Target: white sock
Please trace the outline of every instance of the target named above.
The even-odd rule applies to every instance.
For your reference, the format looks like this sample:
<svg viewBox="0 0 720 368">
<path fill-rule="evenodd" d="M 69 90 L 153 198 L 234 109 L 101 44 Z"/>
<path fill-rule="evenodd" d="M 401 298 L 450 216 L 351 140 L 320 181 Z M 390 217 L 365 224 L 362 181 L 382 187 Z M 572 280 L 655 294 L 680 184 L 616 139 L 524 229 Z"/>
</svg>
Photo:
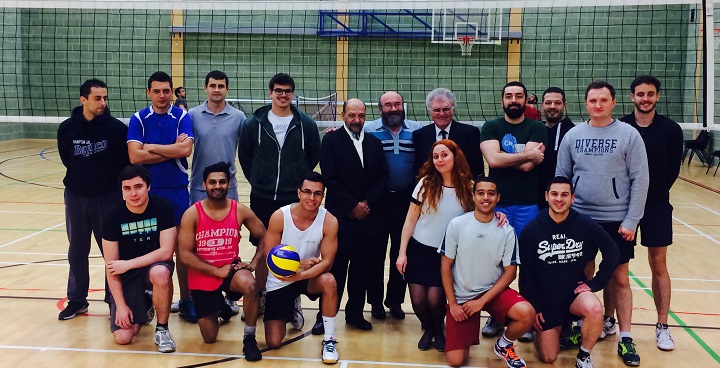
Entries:
<svg viewBox="0 0 720 368">
<path fill-rule="evenodd" d="M 631 338 L 631 333 L 628 331 L 621 331 L 620 333 L 620 337 L 621 339 L 627 337 L 627 338 Z"/>
<path fill-rule="evenodd" d="M 335 317 L 332 317 L 322 316 L 325 333 L 324 334 L 324 340 L 329 341 L 327 340 L 333 339 L 331 340 L 336 340 L 335 336 L 334 335 L 335 321 Z"/>
<path fill-rule="evenodd" d="M 506 347 L 509 345 L 513 345 L 513 341 L 509 340 L 506 336 L 504 332 L 500 339 L 498 339 L 498 346 L 502 347 Z"/>
<path fill-rule="evenodd" d="M 585 320 L 581 319 L 577 321 L 576 320 L 576 325 L 581 328 L 583 324 L 583 321 Z"/>
<path fill-rule="evenodd" d="M 256 326 L 251 326 L 245 325 L 244 330 L 244 336 L 249 336 L 247 335 L 254 336 L 256 335 Z"/>
</svg>

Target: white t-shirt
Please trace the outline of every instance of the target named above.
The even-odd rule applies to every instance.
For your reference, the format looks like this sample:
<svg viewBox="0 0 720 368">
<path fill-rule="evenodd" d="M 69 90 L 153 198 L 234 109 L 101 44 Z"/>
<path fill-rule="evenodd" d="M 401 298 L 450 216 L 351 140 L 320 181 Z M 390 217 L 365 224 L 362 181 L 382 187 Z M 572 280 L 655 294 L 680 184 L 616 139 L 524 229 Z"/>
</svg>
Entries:
<svg viewBox="0 0 720 368">
<path fill-rule="evenodd" d="M 292 113 L 289 116 L 281 117 L 274 114 L 271 109 L 268 113 L 268 119 L 272 126 L 279 145 L 282 149 L 288 128 L 294 117 Z"/>
<path fill-rule="evenodd" d="M 451 219 L 463 214 L 465 211 L 459 202 L 456 196 L 455 189 L 451 187 L 443 187 L 442 196 L 437 204 L 437 210 L 432 212 L 427 203 L 418 197 L 419 192 L 425 178 L 421 178 L 415 187 L 411 197 L 421 204 L 421 213 L 413 231 L 412 237 L 419 242 L 430 247 L 439 248 L 442 243 L 447 226 Z"/>
<path fill-rule="evenodd" d="M 472 211 L 450 220 L 443 244 L 439 251 L 443 255 L 455 260 L 452 267 L 454 292 L 458 303 L 466 302 L 489 290 L 497 281 L 503 273 L 503 267 L 520 264 L 518 243 L 514 229 L 508 224 L 498 228 L 498 220 L 494 215 L 490 223 L 482 223 L 476 219 Z"/>
</svg>

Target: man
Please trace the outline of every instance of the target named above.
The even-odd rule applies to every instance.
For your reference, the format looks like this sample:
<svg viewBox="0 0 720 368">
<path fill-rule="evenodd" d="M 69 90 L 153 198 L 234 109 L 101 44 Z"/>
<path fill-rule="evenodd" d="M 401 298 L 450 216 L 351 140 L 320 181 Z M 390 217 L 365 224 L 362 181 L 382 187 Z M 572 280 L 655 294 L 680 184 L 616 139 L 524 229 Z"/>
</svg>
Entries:
<svg viewBox="0 0 720 368">
<path fill-rule="evenodd" d="M 538 197 L 537 193 L 538 171 L 534 168 L 543 161 L 547 132 L 541 123 L 525 117 L 525 110 L 527 90 L 522 83 L 515 81 L 506 84 L 502 90 L 501 96 L 502 104 L 505 115 L 494 120 L 487 121 L 481 129 L 480 148 L 490 168 L 488 175 L 496 180 L 503 193 L 498 204 L 498 211 L 505 213 L 517 234 L 521 233 L 526 223 L 535 218 L 538 212 Z M 483 336 L 492 337 L 501 333 L 503 327 L 490 317 L 483 329 Z M 533 340 L 532 333 L 528 332 L 520 340 L 524 342 Z"/>
<path fill-rule="evenodd" d="M 381 117 L 364 125 L 364 131 L 378 138 L 381 142 L 387 163 L 388 169 L 387 185 L 380 202 L 380 213 L 382 230 L 380 248 L 373 252 L 373 269 L 367 277 L 373 277 L 368 286 L 368 302 L 372 305 L 371 314 L 374 318 L 382 320 L 387 317 L 383 306 L 384 270 L 388 235 L 390 239 L 390 264 L 394 265 L 398 257 L 400 245 L 400 237 L 415 181 L 414 160 L 415 150 L 412 137 L 412 132 L 422 127 L 418 122 L 406 119 L 403 98 L 398 92 L 390 91 L 381 96 L 378 104 Z M 395 267 L 390 267 L 384 304 L 389 308 L 391 316 L 397 319 L 404 319 L 405 313 L 401 306 L 405 299 L 406 291 L 406 284 L 403 277 Z"/>
<path fill-rule="evenodd" d="M 547 133 L 547 148 L 544 153 L 544 159 L 538 166 L 538 205 L 540 209 L 548 208 L 548 203 L 542 200 L 545 195 L 547 184 L 555 175 L 555 169 L 557 162 L 557 153 L 559 146 L 567 131 L 574 127 L 574 123 L 564 113 L 567 104 L 564 90 L 557 87 L 550 87 L 544 91 L 542 97 L 543 101 L 542 105 L 542 109 L 545 116 L 545 125 Z"/>
<path fill-rule="evenodd" d="M 362 330 L 369 330 L 373 327 L 363 316 L 368 280 L 377 276 L 369 276 L 374 272 L 383 272 L 383 268 L 375 267 L 368 269 L 368 265 L 380 256 L 376 254 L 384 248 L 381 228 L 380 205 L 387 180 L 387 165 L 382 146 L 379 140 L 363 131 L 366 113 L 365 103 L 358 99 L 350 99 L 343 104 L 342 118 L 345 124 L 343 128 L 329 133 L 324 137 L 321 148 L 320 166 L 327 182 L 328 192 L 325 204 L 328 210 L 336 216 L 339 224 L 338 243 L 338 251 L 332 266 L 332 273 L 337 282 L 338 300 L 342 299 L 346 278 L 348 286 L 348 299 L 345 310 L 346 323 Z"/>
<path fill-rule="evenodd" d="M 183 217 L 178 238 L 181 259 L 189 266 L 188 283 L 195 306 L 201 335 L 206 343 L 215 343 L 219 329 L 218 317 L 227 323 L 233 313 L 223 296 L 223 291 L 233 303 L 243 296 L 243 308 L 246 315 L 243 342 L 243 353 L 247 361 L 257 361 L 262 359 L 255 337 L 259 298 L 256 281 L 252 274 L 263 254 L 262 241 L 265 235 L 265 229 L 261 222 L 249 208 L 227 197 L 230 184 L 230 163 L 220 162 L 206 167 L 203 172 L 203 182 L 208 197 L 188 208 Z M 253 259 L 247 264 L 239 258 L 240 227 L 243 225 L 261 241 L 261 245 L 257 247 Z"/>
<path fill-rule="evenodd" d="M 325 186 L 323 176 L 315 172 L 309 172 L 303 176 L 297 191 L 299 202 L 282 207 L 272 215 L 265 239 L 265 255 L 269 252 L 274 245 L 281 244 L 292 245 L 300 255 L 300 267 L 294 275 L 280 279 L 272 275 L 268 275 L 267 284 L 267 299 L 264 320 L 266 342 L 269 348 L 276 349 L 280 347 L 286 334 L 286 323 L 293 322 L 293 328 L 302 329 L 295 301 L 302 293 L 314 300 L 322 296 L 320 308 L 322 314 L 324 334 L 322 356 L 323 362 L 328 364 L 337 363 L 339 356 L 336 345 L 337 341 L 334 331 L 338 300 L 337 285 L 333 276 L 329 271 L 334 260 L 337 248 L 338 221 L 333 215 L 320 205 L 324 194 Z"/>
<path fill-rule="evenodd" d="M 121 170 L 129 164 L 125 140 L 127 128 L 122 122 L 114 118 L 107 107 L 108 94 L 106 84 L 98 79 L 88 79 L 80 86 L 80 101 L 82 105 L 73 109 L 71 117 L 60 124 L 57 135 L 58 153 L 67 171 L 63 181 L 66 187 L 64 197 L 67 235 L 69 243 L 68 253 L 69 273 L 67 291 L 68 305 L 58 314 L 58 319 L 63 320 L 71 319 L 88 311 L 89 265 L 88 258 L 91 246 L 91 232 L 99 248 L 101 248 L 102 215 L 107 208 L 121 201 L 121 196 L 115 179 Z M 105 301 L 109 302 L 108 290 L 106 285 Z"/>
<path fill-rule="evenodd" d="M 180 107 L 183 110 L 187 111 L 188 109 L 188 105 L 186 99 L 186 95 L 185 88 L 181 86 L 175 89 L 174 92 L 176 99 L 174 106 Z"/>
<path fill-rule="evenodd" d="M 143 164 L 148 168 L 155 184 L 150 194 L 168 199 L 172 203 L 175 225 L 179 226 L 183 213 L 189 206 L 187 159 L 192 152 L 193 143 L 192 120 L 187 112 L 171 104 L 172 79 L 165 72 L 157 71 L 149 77 L 146 93 L 151 102 L 150 106 L 139 111 L 130 118 L 127 143 L 130 160 L 133 164 Z M 180 316 L 186 320 L 193 323 L 197 321 L 187 285 L 187 267 L 178 259 L 177 266 L 178 279 L 181 299 L 179 305 Z"/>
<path fill-rule="evenodd" d="M 589 85 L 585 93 L 585 104 L 591 119 L 571 129 L 560 144 L 556 175 L 571 178 L 575 185 L 576 199 L 573 206 L 577 211 L 590 217 L 601 225 L 618 246 L 620 253 L 618 265 L 604 293 L 605 309 L 610 311 L 617 310 L 621 340 L 618 344 L 618 353 L 626 365 L 639 366 L 640 359 L 630 334 L 632 314 L 632 292 L 630 288 L 628 271 L 629 262 L 634 256 L 635 231 L 643 214 L 649 181 L 647 157 L 642 138 L 636 129 L 613 118 L 612 111 L 616 103 L 614 88 L 608 82 L 596 81 Z M 614 319 L 606 318 L 602 336 L 617 333 Z"/>
<path fill-rule="evenodd" d="M 541 211 L 537 217 L 527 224 L 519 239 L 521 260 L 519 285 L 521 293 L 533 306 L 536 312 L 534 326 L 537 331 L 535 345 L 541 360 L 546 363 L 554 364 L 560 349 L 559 339 L 562 326 L 574 319 L 582 319 L 582 343 L 576 358 L 576 368 L 592 368 L 590 353 L 603 328 L 602 304 L 595 294 L 605 286 L 616 268 L 619 251 L 610 236 L 593 220 L 571 208 L 575 196 L 570 180 L 564 177 L 556 177 L 550 180 L 544 197 L 549 206 L 549 210 Z M 586 264 L 594 257 L 599 248 L 603 256 L 598 273 L 591 279 L 586 279 L 584 272 Z"/>
<path fill-rule="evenodd" d="M 315 121 L 292 104 L 296 84 L 292 77 L 285 73 L 279 73 L 272 77 L 268 85 L 268 93 L 273 102 L 256 110 L 243 126 L 238 149 L 238 158 L 244 174 L 251 186 L 250 199 L 250 207 L 267 228 L 272 214 L 281 207 L 293 203 L 297 200 L 296 191 L 301 184 L 299 180 L 303 174 L 314 169 L 319 162 L 320 148 L 320 137 Z M 256 271 L 256 277 L 262 290 L 267 278 L 267 268 L 261 265 Z M 259 241 L 251 235 L 250 240 L 256 247 Z"/>
<path fill-rule="evenodd" d="M 500 323 L 507 325 L 507 329 L 494 345 L 494 353 L 504 359 L 508 367 L 515 368 L 526 367 L 525 361 L 516 354 L 513 341 L 529 330 L 533 323 L 535 312 L 531 304 L 509 286 L 516 277 L 517 267 L 520 263 L 517 239 L 513 228 L 507 224 L 498 228 L 498 220 L 495 216 L 495 208 L 500 198 L 497 186 L 494 179 L 481 176 L 476 179 L 473 189 L 474 211 L 466 213 L 450 221 L 443 244 L 440 249 L 442 281 L 448 304 L 446 315 L 446 358 L 448 365 L 455 367 L 461 366 L 468 357 L 470 345 L 479 345 L 480 323 L 480 311 L 487 311 Z"/>
<path fill-rule="evenodd" d="M 661 350 L 668 351 L 674 349 L 674 342 L 669 332 L 667 323 L 671 296 L 671 283 L 666 262 L 668 246 L 672 244 L 672 207 L 669 200 L 669 191 L 679 175 L 683 145 L 683 131 L 676 122 L 656 112 L 656 105 L 660 97 L 660 81 L 654 77 L 645 75 L 637 78 L 631 83 L 631 98 L 635 106 L 634 112 L 620 119 L 628 123 L 638 130 L 643 140 L 647 154 L 650 182 L 643 217 L 638 224 L 642 235 L 641 244 L 647 247 L 649 264 L 652 274 L 652 290 L 658 317 L 656 328 L 657 347 Z M 607 315 L 612 315 L 613 311 L 606 311 Z"/>
<path fill-rule="evenodd" d="M 175 343 L 168 329 L 169 310 L 173 292 L 172 275 L 174 266 L 172 257 L 177 235 L 172 214 L 172 204 L 163 198 L 150 195 L 151 175 L 142 165 L 128 165 L 119 175 L 124 201 L 113 206 L 105 213 L 103 224 L 103 246 L 108 284 L 112 295 L 110 302 L 110 329 L 116 342 L 121 345 L 130 344 L 135 336 L 140 332 L 141 325 L 148 323 L 152 319 L 153 307 L 157 317 L 157 323 L 154 340 L 160 352 L 167 353 L 175 351 Z"/>
<path fill-rule="evenodd" d="M 433 123 L 413 132 L 413 141 L 415 145 L 415 173 L 417 173 L 430 156 L 433 143 L 446 138 L 454 141 L 464 153 L 474 177 L 484 173 L 483 157 L 479 150 L 480 136 L 478 128 L 455 121 L 453 117 L 456 101 L 455 95 L 447 88 L 437 88 L 426 95 L 426 104 L 431 119 Z"/>
</svg>

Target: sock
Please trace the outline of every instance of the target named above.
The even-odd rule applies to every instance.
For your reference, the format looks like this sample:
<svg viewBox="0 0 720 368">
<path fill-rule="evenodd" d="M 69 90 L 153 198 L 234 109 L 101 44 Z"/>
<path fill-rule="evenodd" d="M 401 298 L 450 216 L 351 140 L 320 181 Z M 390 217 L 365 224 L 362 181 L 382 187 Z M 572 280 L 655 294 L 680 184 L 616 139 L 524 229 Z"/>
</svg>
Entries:
<svg viewBox="0 0 720 368">
<path fill-rule="evenodd" d="M 324 335 L 324 340 L 329 341 L 327 340 L 333 339 L 331 340 L 336 340 L 334 334 L 335 322 L 335 318 L 337 317 L 332 317 L 322 316 L 323 323 L 325 332 Z"/>
<path fill-rule="evenodd" d="M 159 323 L 157 323 L 156 327 L 156 331 L 163 329 L 164 330 L 168 330 L 168 323 L 163 324 Z"/>
<path fill-rule="evenodd" d="M 251 326 L 245 325 L 244 330 L 244 336 L 255 336 L 256 334 L 256 326 Z"/>
<path fill-rule="evenodd" d="M 513 341 L 509 340 L 506 336 L 504 332 L 503 335 L 501 337 L 497 342 L 498 346 L 502 347 L 506 347 L 509 345 L 513 345 Z"/>
<path fill-rule="evenodd" d="M 577 326 L 581 328 L 583 324 L 583 319 L 581 319 L 577 321 L 576 324 Z"/>
<path fill-rule="evenodd" d="M 669 327 L 669 325 L 667 324 L 663 324 L 658 322 L 656 325 L 656 328 L 661 329 L 668 329 Z"/>
<path fill-rule="evenodd" d="M 631 338 L 631 333 L 628 331 L 621 331 L 620 333 L 620 337 L 621 339 L 626 338 Z"/>
<path fill-rule="evenodd" d="M 589 356 L 591 351 L 582 346 L 581 346 L 578 352 L 577 357 L 577 358 L 582 359 L 583 359 Z"/>
</svg>

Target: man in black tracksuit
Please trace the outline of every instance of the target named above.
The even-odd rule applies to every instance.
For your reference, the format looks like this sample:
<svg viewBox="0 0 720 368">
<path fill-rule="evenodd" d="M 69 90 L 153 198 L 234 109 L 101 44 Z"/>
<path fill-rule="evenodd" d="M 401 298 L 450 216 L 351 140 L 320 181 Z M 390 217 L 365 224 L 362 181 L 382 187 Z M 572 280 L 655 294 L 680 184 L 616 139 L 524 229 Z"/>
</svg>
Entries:
<svg viewBox="0 0 720 368">
<path fill-rule="evenodd" d="M 57 316 L 61 321 L 73 318 L 78 314 L 86 313 L 88 309 L 89 265 L 88 257 L 90 250 L 91 232 L 102 252 L 101 244 L 102 218 L 105 210 L 122 199 L 118 178 L 120 171 L 130 163 L 126 144 L 127 126 L 112 116 L 107 108 L 107 85 L 98 79 L 91 79 L 84 82 L 80 89 L 80 101 L 83 105 L 73 109 L 71 117 L 60 124 L 57 134 L 58 151 L 63 164 L 66 168 L 66 174 L 63 181 L 66 188 L 64 195 L 67 234 L 69 242 L 68 261 L 70 266 L 67 290 L 68 306 Z"/>
<path fill-rule="evenodd" d="M 578 353 L 576 367 L 592 367 L 590 360 L 590 351 L 603 330 L 603 308 L 598 298 L 593 293 L 604 288 L 617 266 L 619 251 L 614 241 L 594 220 L 570 208 L 575 198 L 569 178 L 555 177 L 550 181 L 545 196 L 550 210 L 541 211 L 536 218 L 526 225 L 519 238 L 520 257 L 522 261 L 520 268 L 520 294 L 532 304 L 537 313 L 534 327 L 538 331 L 535 342 L 541 360 L 548 363 L 555 362 L 559 349 L 560 328 L 572 319 L 582 319 L 582 344 Z M 584 273 L 586 264 L 595 258 L 598 248 L 602 253 L 602 261 L 594 278 L 588 280 Z"/>
</svg>

